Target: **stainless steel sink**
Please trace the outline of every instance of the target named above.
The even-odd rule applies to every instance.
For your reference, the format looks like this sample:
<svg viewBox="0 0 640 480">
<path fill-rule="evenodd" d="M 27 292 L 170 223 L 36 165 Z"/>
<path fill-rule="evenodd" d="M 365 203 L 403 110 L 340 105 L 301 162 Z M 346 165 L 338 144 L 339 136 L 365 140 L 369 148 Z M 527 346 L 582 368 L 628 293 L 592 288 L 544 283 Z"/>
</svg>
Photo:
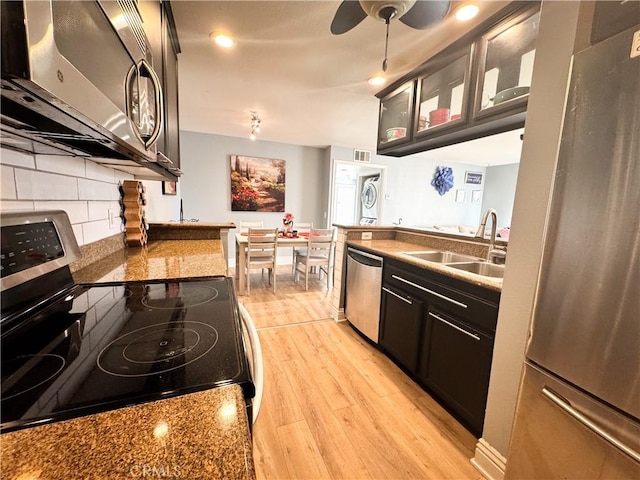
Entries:
<svg viewBox="0 0 640 480">
<path fill-rule="evenodd" d="M 482 261 L 479 258 L 471 256 L 445 251 L 422 251 L 420 252 L 404 252 L 404 254 L 415 258 L 432 262 L 441 263 L 468 262 Z"/>
<path fill-rule="evenodd" d="M 447 266 L 454 268 L 476 274 L 489 277 L 499 278 L 503 278 L 504 270 L 505 267 L 502 265 L 498 265 L 486 262 L 469 262 L 467 263 L 453 263 Z"/>
</svg>

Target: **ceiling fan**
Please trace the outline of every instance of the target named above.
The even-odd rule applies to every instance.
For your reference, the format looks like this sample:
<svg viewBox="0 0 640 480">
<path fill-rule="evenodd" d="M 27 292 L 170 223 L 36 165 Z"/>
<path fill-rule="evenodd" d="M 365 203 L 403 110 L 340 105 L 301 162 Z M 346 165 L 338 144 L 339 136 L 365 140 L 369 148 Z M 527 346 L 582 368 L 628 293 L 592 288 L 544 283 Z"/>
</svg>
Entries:
<svg viewBox="0 0 640 480">
<path fill-rule="evenodd" d="M 347 32 L 356 26 L 368 16 L 384 22 L 386 26 L 385 57 L 382 65 L 383 71 L 387 71 L 387 54 L 389 25 L 392 19 L 396 18 L 409 27 L 417 29 L 426 29 L 443 19 L 448 13 L 450 6 L 450 0 L 344 0 L 338 8 L 331 24 L 331 33 L 339 35 Z"/>
</svg>

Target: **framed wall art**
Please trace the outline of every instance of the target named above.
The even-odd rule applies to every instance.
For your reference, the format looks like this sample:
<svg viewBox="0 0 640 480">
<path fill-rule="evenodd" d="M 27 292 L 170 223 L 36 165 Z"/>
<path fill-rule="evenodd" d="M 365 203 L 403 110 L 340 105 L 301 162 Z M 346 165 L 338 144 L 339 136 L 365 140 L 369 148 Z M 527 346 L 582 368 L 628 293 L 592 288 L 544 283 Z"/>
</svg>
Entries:
<svg viewBox="0 0 640 480">
<path fill-rule="evenodd" d="M 284 212 L 285 198 L 285 160 L 261 158 L 236 155 L 231 155 L 230 167 L 231 193 L 231 211 Z"/>
<path fill-rule="evenodd" d="M 175 181 L 163 181 L 162 184 L 162 193 L 165 195 L 177 195 L 177 186 Z"/>
</svg>

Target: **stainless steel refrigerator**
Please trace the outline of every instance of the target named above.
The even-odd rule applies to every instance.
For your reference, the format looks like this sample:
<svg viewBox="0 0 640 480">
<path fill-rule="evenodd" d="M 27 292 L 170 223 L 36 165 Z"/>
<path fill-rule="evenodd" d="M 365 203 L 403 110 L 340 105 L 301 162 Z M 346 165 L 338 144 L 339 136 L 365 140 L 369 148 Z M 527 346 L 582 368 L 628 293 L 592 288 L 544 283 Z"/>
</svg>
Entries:
<svg viewBox="0 0 640 480">
<path fill-rule="evenodd" d="M 505 475 L 509 479 L 561 479 L 617 478 L 640 479 L 640 18 L 632 19 L 633 26 L 596 42 L 574 55 L 564 123 L 545 241 L 541 272 L 530 339 L 526 354 L 525 369 Z"/>
</svg>

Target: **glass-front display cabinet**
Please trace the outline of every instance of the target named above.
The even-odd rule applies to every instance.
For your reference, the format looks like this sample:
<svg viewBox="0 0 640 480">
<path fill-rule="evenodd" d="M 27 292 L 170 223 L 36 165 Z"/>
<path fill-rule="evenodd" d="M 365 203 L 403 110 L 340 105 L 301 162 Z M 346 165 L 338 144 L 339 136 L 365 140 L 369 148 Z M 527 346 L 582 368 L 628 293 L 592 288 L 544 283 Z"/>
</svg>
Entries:
<svg viewBox="0 0 640 480">
<path fill-rule="evenodd" d="M 414 124 L 416 135 L 425 134 L 433 129 L 439 129 L 444 126 L 458 124 L 466 121 L 469 90 L 470 63 L 472 46 L 467 46 L 463 50 L 439 59 L 437 63 L 432 66 L 427 73 L 419 78 L 418 85 L 416 112 L 416 118 Z"/>
<path fill-rule="evenodd" d="M 381 99 L 380 104 L 379 124 L 378 133 L 378 142 L 379 148 L 383 148 L 388 145 L 400 143 L 410 138 L 412 118 L 412 108 L 415 85 L 413 80 L 402 85 L 388 95 Z"/>
<path fill-rule="evenodd" d="M 525 12 L 503 25 L 497 27 L 482 38 L 480 44 L 479 67 L 477 87 L 475 102 L 475 117 L 481 117 L 501 112 L 525 103 L 530 89 L 534 63 L 536 42 L 540 17 L 538 9 L 533 9 Z"/>
</svg>

